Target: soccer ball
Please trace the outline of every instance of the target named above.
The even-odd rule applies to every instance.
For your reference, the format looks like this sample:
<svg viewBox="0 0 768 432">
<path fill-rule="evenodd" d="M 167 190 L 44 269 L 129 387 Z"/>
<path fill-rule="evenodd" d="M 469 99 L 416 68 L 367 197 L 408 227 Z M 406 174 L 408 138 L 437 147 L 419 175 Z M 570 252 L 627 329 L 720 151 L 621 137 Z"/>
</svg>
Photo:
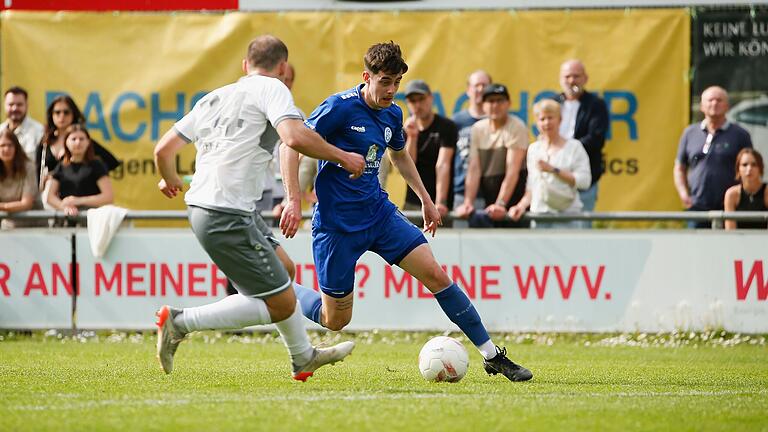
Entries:
<svg viewBox="0 0 768 432">
<path fill-rule="evenodd" d="M 431 339 L 424 345 L 419 354 L 419 369 L 422 375 L 426 380 L 440 382 L 444 381 L 449 382 L 457 382 L 463 378 L 468 370 L 469 362 L 469 356 L 463 344 L 453 338 L 444 336 L 439 336 Z"/>
</svg>

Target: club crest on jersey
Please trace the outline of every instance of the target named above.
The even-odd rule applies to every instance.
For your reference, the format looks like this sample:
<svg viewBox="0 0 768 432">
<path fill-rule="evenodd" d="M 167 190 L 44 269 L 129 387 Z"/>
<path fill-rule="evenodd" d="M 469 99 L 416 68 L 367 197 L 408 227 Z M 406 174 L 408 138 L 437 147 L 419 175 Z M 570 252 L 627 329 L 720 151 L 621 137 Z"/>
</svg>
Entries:
<svg viewBox="0 0 768 432">
<path fill-rule="evenodd" d="M 365 159 L 369 162 L 373 162 L 376 161 L 377 157 L 377 153 L 378 147 L 376 144 L 372 144 L 369 148 Z"/>
<path fill-rule="evenodd" d="M 387 143 L 388 144 L 392 137 L 392 130 L 388 127 L 386 127 L 384 131 L 384 135 L 385 143 Z"/>
</svg>

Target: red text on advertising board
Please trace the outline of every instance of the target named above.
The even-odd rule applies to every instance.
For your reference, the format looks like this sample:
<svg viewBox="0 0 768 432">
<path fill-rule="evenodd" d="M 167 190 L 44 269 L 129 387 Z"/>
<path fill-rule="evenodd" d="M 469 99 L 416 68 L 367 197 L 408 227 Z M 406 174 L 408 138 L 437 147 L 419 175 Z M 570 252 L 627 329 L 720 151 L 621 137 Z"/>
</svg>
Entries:
<svg viewBox="0 0 768 432">
<path fill-rule="evenodd" d="M 748 293 L 754 282 L 756 286 L 757 299 L 764 302 L 768 297 L 768 279 L 764 278 L 764 265 L 762 260 L 755 260 L 750 271 L 745 280 L 744 265 L 742 260 L 735 260 L 734 266 L 737 301 L 746 301 Z"/>
<path fill-rule="evenodd" d="M 536 298 L 543 299 L 546 291 L 551 270 L 555 275 L 562 300 L 568 300 L 572 293 L 577 272 L 580 271 L 588 295 L 591 300 L 597 299 L 605 271 L 605 264 L 598 267 L 596 278 L 592 279 L 589 269 L 586 265 L 575 266 L 571 266 L 567 273 L 567 280 L 564 276 L 566 272 L 562 270 L 565 266 L 554 265 L 552 266 L 547 265 L 542 269 L 537 270 L 535 266 L 528 266 L 527 275 L 521 267 L 515 264 L 514 271 L 520 294 L 523 300 L 527 300 L 532 284 L 536 294 Z M 607 292 L 603 294 L 606 300 L 611 300 L 611 292 Z"/>
<path fill-rule="evenodd" d="M 154 263 L 117 263 L 112 267 L 111 272 L 103 267 L 100 263 L 96 263 L 94 270 L 95 286 L 94 290 L 95 297 L 109 293 L 118 296 L 124 295 L 129 297 L 162 296 L 170 295 L 196 297 L 217 296 L 219 287 L 223 289 L 227 286 L 227 280 L 213 263 L 180 263 L 176 264 Z"/>
</svg>

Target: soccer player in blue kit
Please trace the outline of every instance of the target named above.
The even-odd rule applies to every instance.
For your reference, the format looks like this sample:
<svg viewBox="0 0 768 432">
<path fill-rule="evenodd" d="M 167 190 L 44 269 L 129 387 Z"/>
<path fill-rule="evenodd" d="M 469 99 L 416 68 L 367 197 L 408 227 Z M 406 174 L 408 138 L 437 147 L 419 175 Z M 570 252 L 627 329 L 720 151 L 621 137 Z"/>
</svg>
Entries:
<svg viewBox="0 0 768 432">
<path fill-rule="evenodd" d="M 330 330 L 340 330 L 351 321 L 353 302 L 354 270 L 358 259 L 368 250 L 379 254 L 391 265 L 396 264 L 423 283 L 434 295 L 443 311 L 467 336 L 484 357 L 484 369 L 490 374 L 502 374 L 512 381 L 526 381 L 532 379 L 532 372 L 506 358 L 506 348 L 499 348 L 493 343 L 476 310 L 465 293 L 447 276 L 434 257 L 423 233 L 403 216 L 380 185 L 377 175 L 381 159 L 386 149 L 390 148 L 390 157 L 408 184 L 421 198 L 425 232 L 434 236 L 441 221 L 440 215 L 425 189 L 413 162 L 405 148 L 402 126 L 403 113 L 393 101 L 403 75 L 408 69 L 397 44 L 391 42 L 371 45 L 364 58 L 363 84 L 327 98 L 304 123 L 341 150 L 358 153 L 365 157 L 366 165 L 362 176 L 354 179 L 336 163 L 320 161 L 315 187 L 318 200 L 312 223 L 313 252 L 321 293 L 295 284 L 295 290 L 305 316 Z M 288 200 L 281 219 L 281 228 L 286 237 L 292 237 L 296 232 L 300 218 L 300 192 L 298 188 L 298 153 L 284 145 L 281 149 L 281 162 Z"/>
</svg>

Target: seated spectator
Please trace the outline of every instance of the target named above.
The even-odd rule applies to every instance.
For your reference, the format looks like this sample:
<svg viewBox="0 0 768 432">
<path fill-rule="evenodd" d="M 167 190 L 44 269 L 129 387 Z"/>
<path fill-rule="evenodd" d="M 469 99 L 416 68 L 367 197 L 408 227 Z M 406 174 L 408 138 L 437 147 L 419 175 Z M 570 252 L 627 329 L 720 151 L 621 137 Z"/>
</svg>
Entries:
<svg viewBox="0 0 768 432">
<path fill-rule="evenodd" d="M 764 163 L 761 154 L 752 148 L 744 148 L 738 154 L 736 160 L 736 174 L 735 178 L 740 184 L 731 187 L 725 192 L 724 205 L 725 211 L 768 211 L 768 189 L 762 179 L 764 172 Z M 726 220 L 725 229 L 768 229 L 768 222 L 762 221 L 748 221 L 738 222 L 731 220 Z"/>
<path fill-rule="evenodd" d="M 52 173 L 48 204 L 55 209 L 63 211 L 66 215 L 76 216 L 81 209 L 93 208 L 113 203 L 112 185 L 105 166 L 96 156 L 94 146 L 86 129 L 81 124 L 73 124 L 64 136 L 65 144 L 65 151 L 62 161 Z"/>
<path fill-rule="evenodd" d="M 62 95 L 54 98 L 47 110 L 47 121 L 43 138 L 36 152 L 36 165 L 39 176 L 40 186 L 42 191 L 46 181 L 62 159 L 65 153 L 65 147 L 64 136 L 69 127 L 75 124 L 85 125 L 85 118 L 71 97 L 67 95 Z M 109 172 L 121 165 L 119 161 L 105 148 L 95 141 L 91 140 L 95 154 L 103 163 Z"/>
<path fill-rule="evenodd" d="M 34 165 L 27 157 L 16 135 L 9 128 L 5 128 L 0 131 L 0 168 L 0 211 L 11 213 L 29 210 L 33 208 L 38 192 Z M 2 228 L 12 228 L 19 223 L 4 218 L 2 222 Z"/>
<path fill-rule="evenodd" d="M 519 220 L 529 206 L 532 212 L 541 213 L 579 213 L 583 207 L 577 190 L 585 190 L 590 187 L 591 177 L 589 157 L 582 144 L 576 139 L 564 139 L 559 132 L 561 117 L 560 105 L 554 100 L 542 100 L 534 105 L 533 111 L 540 134 L 535 142 L 530 145 L 527 156 L 528 180 L 523 198 L 508 210 L 508 216 L 515 221 Z M 582 227 L 580 220 L 562 223 L 547 223 L 537 222 L 531 227 Z"/>
</svg>

